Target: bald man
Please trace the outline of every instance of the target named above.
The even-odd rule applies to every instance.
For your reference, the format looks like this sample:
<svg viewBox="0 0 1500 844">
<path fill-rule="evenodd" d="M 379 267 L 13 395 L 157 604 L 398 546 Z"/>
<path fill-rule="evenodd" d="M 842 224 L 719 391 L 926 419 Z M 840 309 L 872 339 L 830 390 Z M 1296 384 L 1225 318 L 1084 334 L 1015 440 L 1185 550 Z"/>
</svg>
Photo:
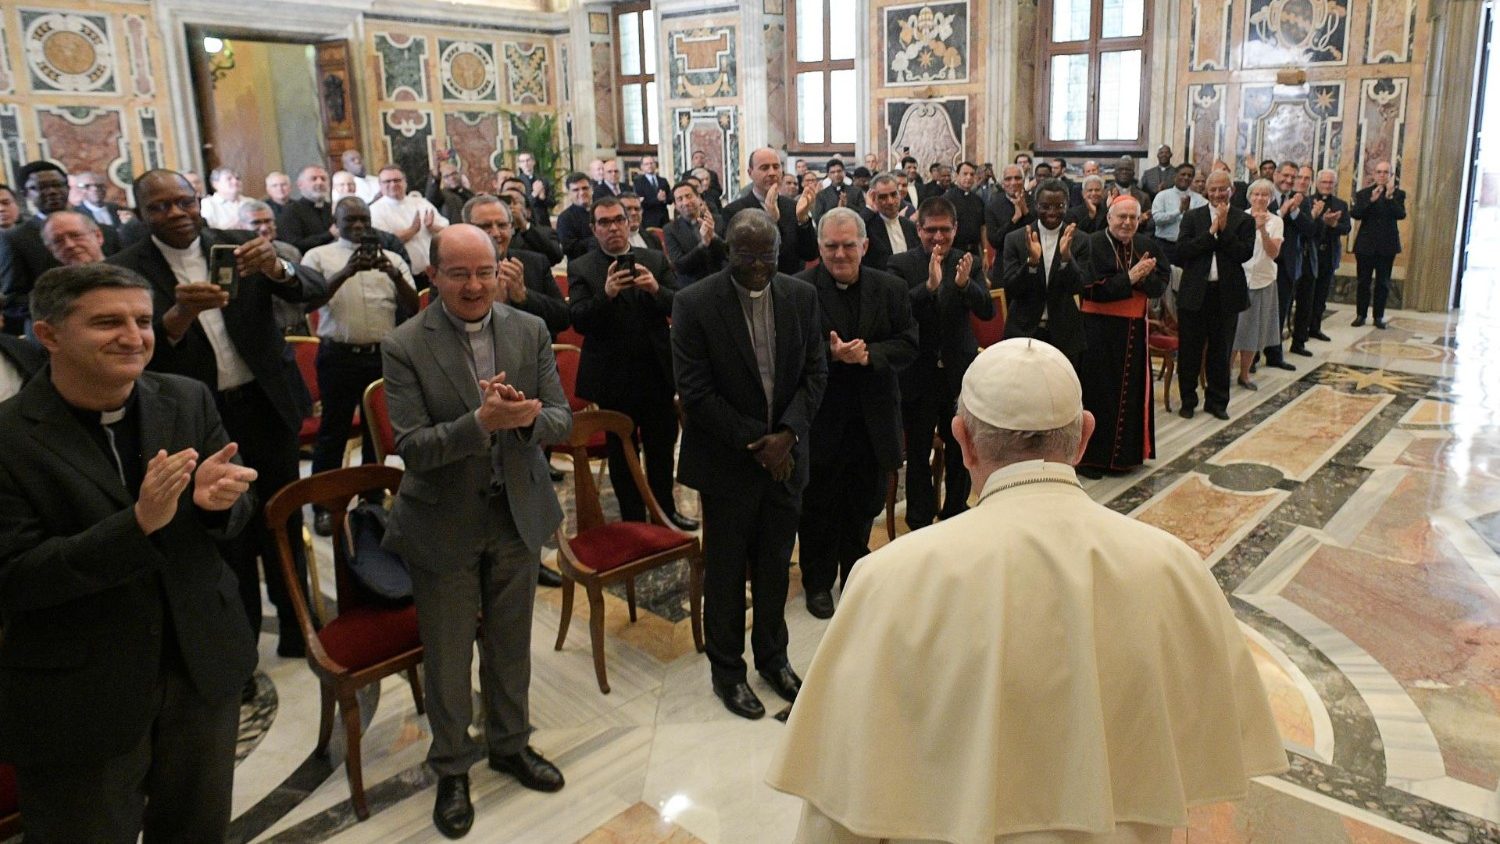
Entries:
<svg viewBox="0 0 1500 844">
<path fill-rule="evenodd" d="M 1243 265 L 1253 255 L 1257 228 L 1251 215 L 1231 205 L 1232 183 L 1229 173 L 1217 170 L 1209 175 L 1206 182 L 1208 204 L 1184 213 L 1178 241 L 1178 255 L 1183 271 L 1178 298 L 1180 332 L 1179 375 L 1183 418 L 1192 418 L 1197 404 L 1197 386 L 1201 365 L 1205 378 L 1205 409 L 1218 419 L 1228 420 L 1230 353 L 1239 312 L 1249 306 L 1249 292 Z"/>
<path fill-rule="evenodd" d="M 767 147 L 752 151 L 747 170 L 751 193 L 724 207 L 722 217 L 727 225 L 736 214 L 746 210 L 758 209 L 766 212 L 779 232 L 778 272 L 794 274 L 805 268 L 806 262 L 818 257 L 818 245 L 812 217 L 818 184 L 812 181 L 796 198 L 780 194 L 783 169 L 780 153 Z"/>
</svg>

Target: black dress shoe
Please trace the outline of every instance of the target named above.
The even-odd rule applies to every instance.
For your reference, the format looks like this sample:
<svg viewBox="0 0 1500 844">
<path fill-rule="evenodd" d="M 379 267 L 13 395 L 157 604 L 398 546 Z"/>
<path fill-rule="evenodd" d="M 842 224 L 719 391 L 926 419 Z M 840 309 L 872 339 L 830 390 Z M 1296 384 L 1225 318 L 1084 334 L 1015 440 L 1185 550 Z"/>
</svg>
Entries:
<svg viewBox="0 0 1500 844">
<path fill-rule="evenodd" d="M 730 712 L 741 717 L 752 720 L 762 718 L 765 714 L 764 706 L 747 683 L 743 681 L 732 683 L 722 683 L 716 680 L 713 684 L 714 693 L 719 697 Z"/>
<path fill-rule="evenodd" d="M 769 683 L 779 696 L 790 703 L 794 703 L 802 683 L 789 664 L 770 671 L 760 671 L 760 676 Z"/>
<path fill-rule="evenodd" d="M 1351 324 L 1352 327 L 1363 327 L 1366 323 L 1366 317 L 1360 316 L 1354 319 Z"/>
<path fill-rule="evenodd" d="M 549 469 L 549 477 L 552 482 L 556 483 L 562 481 L 566 475 L 563 471 L 554 468 L 555 469 Z"/>
<path fill-rule="evenodd" d="M 280 625 L 277 647 L 277 655 L 284 658 L 306 658 L 306 645 L 302 632 L 294 618 L 290 623 L 284 623 Z"/>
<path fill-rule="evenodd" d="M 1217 419 L 1227 421 L 1230 417 L 1226 409 L 1212 409 L 1207 412 Z"/>
<path fill-rule="evenodd" d="M 1376 318 L 1374 321 L 1374 325 L 1376 329 L 1383 330 L 1387 328 L 1387 324 L 1385 320 L 1381 318 Z"/>
<path fill-rule="evenodd" d="M 557 572 L 545 566 L 540 566 L 537 581 L 539 586 L 554 588 L 560 587 L 562 583 L 561 575 Z"/>
<path fill-rule="evenodd" d="M 698 530 L 700 526 L 699 521 L 678 513 L 673 513 L 668 515 L 668 520 L 681 531 L 688 532 L 693 532 Z"/>
<path fill-rule="evenodd" d="M 325 537 L 331 536 L 333 531 L 331 513 L 325 510 L 320 509 L 316 509 L 315 513 L 313 529 L 318 536 Z"/>
<path fill-rule="evenodd" d="M 807 592 L 806 597 L 806 605 L 809 613 L 817 619 L 829 619 L 834 615 L 835 607 L 830 591 L 819 591 L 817 592 Z"/>
<path fill-rule="evenodd" d="M 1325 342 L 1331 342 L 1331 338 L 1322 331 L 1308 333 L 1310 338 Z"/>
<path fill-rule="evenodd" d="M 1188 419 L 1192 419 L 1194 416 L 1194 408 L 1188 407 L 1183 407 L 1179 409 L 1178 414 L 1181 418 Z"/>
<path fill-rule="evenodd" d="M 489 766 L 495 771 L 509 774 L 514 777 L 527 789 L 545 792 L 555 792 L 561 790 L 565 783 L 562 773 L 555 765 L 528 746 L 520 752 L 506 756 L 489 756 Z"/>
<path fill-rule="evenodd" d="M 1275 363 L 1269 363 L 1268 366 L 1288 371 L 1296 371 L 1296 366 L 1283 360 Z"/>
<path fill-rule="evenodd" d="M 1293 354 L 1306 357 L 1311 357 L 1314 355 L 1305 346 L 1299 345 L 1293 345 L 1289 351 Z"/>
<path fill-rule="evenodd" d="M 437 829 L 447 838 L 456 839 L 466 836 L 472 827 L 474 814 L 469 795 L 469 779 L 467 773 L 456 775 L 440 776 L 437 787 L 437 795 L 433 813 L 433 822 Z"/>
<path fill-rule="evenodd" d="M 1253 391 L 1258 391 L 1259 387 L 1255 382 L 1246 378 L 1240 378 L 1236 381 L 1242 388 Z"/>
</svg>

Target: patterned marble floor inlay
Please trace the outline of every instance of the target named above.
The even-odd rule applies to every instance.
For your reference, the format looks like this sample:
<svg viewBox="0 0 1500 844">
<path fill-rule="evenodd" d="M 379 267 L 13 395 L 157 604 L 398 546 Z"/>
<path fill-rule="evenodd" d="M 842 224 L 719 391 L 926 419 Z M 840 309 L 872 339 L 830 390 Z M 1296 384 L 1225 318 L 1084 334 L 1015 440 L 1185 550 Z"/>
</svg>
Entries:
<svg viewBox="0 0 1500 844">
<path fill-rule="evenodd" d="M 1157 459 L 1131 474 L 1083 482 L 1091 495 L 1111 508 L 1171 531 L 1196 549 L 1230 599 L 1266 687 L 1293 765 L 1287 775 L 1256 780 L 1244 802 L 1195 808 L 1176 844 L 1500 844 L 1500 388 L 1500 323 L 1480 316 L 1392 313 L 1389 330 L 1353 329 L 1342 315 L 1296 372 L 1263 371 L 1260 392 L 1234 391 L 1229 420 L 1157 418 Z M 587 602 L 578 594 L 568 643 L 552 650 L 560 618 L 559 590 L 539 589 L 532 632 L 531 744 L 562 767 L 569 784 L 560 794 L 537 794 L 479 764 L 470 772 L 477 823 L 466 841 L 552 844 L 769 844 L 793 840 L 800 805 L 763 785 L 764 772 L 784 731 L 775 717 L 748 722 L 729 715 L 711 693 L 707 660 L 693 648 L 687 613 L 686 566 L 671 566 L 637 579 L 638 621 L 629 622 L 623 587 L 605 592 L 605 650 L 612 692 L 599 693 L 590 657 Z M 430 821 L 435 779 L 424 764 L 431 731 L 401 678 L 391 678 L 362 697 L 364 777 L 372 815 L 357 822 L 350 802 L 340 730 L 327 756 L 314 756 L 319 690 L 304 661 L 275 658 L 273 637 L 264 637 L 254 702 L 244 707 L 231 836 L 233 842 L 441 842 Z M 828 625 L 805 612 L 796 565 L 786 613 L 792 666 L 804 671 Z M 786 707 L 753 672 L 749 681 L 774 714 Z M 677 507 L 697 517 L 697 495 L 679 488 Z M 570 520 L 574 512 L 570 476 L 557 486 Z M 871 547 L 886 543 L 883 517 L 872 526 Z M 607 481 L 601 490 L 606 513 L 618 513 Z M 898 493 L 896 527 L 905 534 L 903 497 Z"/>
</svg>

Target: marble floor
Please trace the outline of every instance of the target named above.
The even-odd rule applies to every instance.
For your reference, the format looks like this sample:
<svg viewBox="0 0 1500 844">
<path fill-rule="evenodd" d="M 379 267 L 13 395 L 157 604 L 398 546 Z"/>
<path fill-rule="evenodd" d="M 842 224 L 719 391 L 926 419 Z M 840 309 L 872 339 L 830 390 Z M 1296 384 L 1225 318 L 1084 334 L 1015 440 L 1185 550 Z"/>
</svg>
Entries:
<svg viewBox="0 0 1500 844">
<path fill-rule="evenodd" d="M 1350 327 L 1351 306 L 1336 305 L 1325 342 L 1293 372 L 1261 372 L 1259 392 L 1235 391 L 1229 421 L 1158 414 L 1158 458 L 1136 473 L 1084 483 L 1097 501 L 1178 534 L 1202 555 L 1229 596 L 1262 672 L 1294 765 L 1285 776 L 1258 780 L 1244 803 L 1196 809 L 1178 842 L 1380 844 L 1388 842 L 1500 842 L 1500 319 L 1394 312 L 1388 331 Z M 569 785 L 557 795 L 534 794 L 479 765 L 473 773 L 477 842 L 619 843 L 789 841 L 800 806 L 761 782 L 782 727 L 774 717 L 751 723 L 728 714 L 710 692 L 707 661 L 692 650 L 681 570 L 670 570 L 642 585 L 640 621 L 630 624 L 622 596 L 606 597 L 607 654 L 612 693 L 599 694 L 592 668 L 583 600 L 565 649 L 553 651 L 561 604 L 555 589 L 539 592 L 533 634 L 533 744 L 562 767 Z M 242 842 L 410 842 L 442 840 L 430 824 L 434 779 L 422 764 L 430 733 L 403 680 L 394 677 L 365 697 L 364 775 L 373 814 L 365 823 L 354 819 L 337 736 L 328 759 L 312 756 L 319 711 L 316 683 L 304 662 L 277 658 L 269 636 L 263 639 L 259 696 L 245 711 L 231 841 Z M 793 665 L 805 669 L 826 626 L 803 608 L 795 569 L 788 615 Z M 751 683 L 768 703 L 778 699 L 754 676 Z M 683 511 L 696 512 L 695 496 L 681 492 Z M 885 542 L 883 522 L 876 524 L 874 542 Z"/>
</svg>

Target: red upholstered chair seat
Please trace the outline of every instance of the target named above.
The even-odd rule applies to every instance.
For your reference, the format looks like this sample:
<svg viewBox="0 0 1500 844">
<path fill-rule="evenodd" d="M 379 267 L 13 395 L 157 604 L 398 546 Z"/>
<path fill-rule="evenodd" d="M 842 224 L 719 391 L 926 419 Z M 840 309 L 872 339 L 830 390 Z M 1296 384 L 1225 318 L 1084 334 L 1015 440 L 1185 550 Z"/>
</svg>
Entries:
<svg viewBox="0 0 1500 844">
<path fill-rule="evenodd" d="M 392 658 L 420 646 L 415 605 L 409 605 L 400 609 L 356 608 L 343 611 L 318 632 L 318 637 L 327 655 L 344 667 L 356 671 Z"/>
<path fill-rule="evenodd" d="M 622 565 L 674 549 L 690 546 L 695 540 L 694 536 L 655 524 L 640 522 L 612 522 L 587 530 L 568 540 L 572 550 L 579 561 L 596 572 L 610 571 Z"/>
<path fill-rule="evenodd" d="M 7 763 L 0 763 L 0 819 L 16 813 L 19 809 L 18 798 L 18 786 L 16 774 L 14 767 Z"/>
<path fill-rule="evenodd" d="M 1155 350 L 1162 351 L 1177 351 L 1179 347 L 1179 338 L 1174 335 L 1158 334 L 1152 333 L 1148 339 L 1148 347 Z"/>
</svg>

